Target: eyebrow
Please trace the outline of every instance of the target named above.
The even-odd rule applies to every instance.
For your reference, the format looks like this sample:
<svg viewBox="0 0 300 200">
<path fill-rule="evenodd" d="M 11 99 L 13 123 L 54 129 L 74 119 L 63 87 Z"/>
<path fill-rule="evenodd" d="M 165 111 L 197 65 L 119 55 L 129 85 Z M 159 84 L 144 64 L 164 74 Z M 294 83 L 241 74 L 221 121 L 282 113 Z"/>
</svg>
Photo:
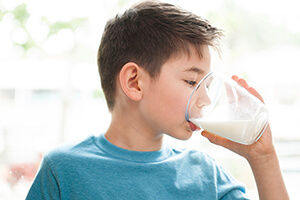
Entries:
<svg viewBox="0 0 300 200">
<path fill-rule="evenodd" d="M 194 66 L 190 68 L 189 68 L 183 71 L 186 72 L 194 72 L 198 74 L 204 74 L 205 72 L 205 71 L 201 69 Z"/>
</svg>

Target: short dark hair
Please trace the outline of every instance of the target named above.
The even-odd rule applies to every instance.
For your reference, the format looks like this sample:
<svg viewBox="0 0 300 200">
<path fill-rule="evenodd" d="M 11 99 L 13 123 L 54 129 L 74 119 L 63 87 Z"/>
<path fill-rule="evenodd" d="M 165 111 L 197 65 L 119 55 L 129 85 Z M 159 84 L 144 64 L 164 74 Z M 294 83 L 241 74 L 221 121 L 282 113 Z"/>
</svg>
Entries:
<svg viewBox="0 0 300 200">
<path fill-rule="evenodd" d="M 158 76 L 162 65 L 173 55 L 183 51 L 189 54 L 189 46 L 194 47 L 201 57 L 201 46 L 208 45 L 213 47 L 217 47 L 222 31 L 210 25 L 209 22 L 190 12 L 181 9 L 171 4 L 154 1 L 144 1 L 126 10 L 122 15 L 118 15 L 107 22 L 102 37 L 97 59 L 99 72 L 101 80 L 101 84 L 110 112 L 113 108 L 115 103 L 116 78 L 123 65 L 129 62 L 134 62 L 140 66 L 148 72 L 150 76 L 154 79 Z"/>
</svg>

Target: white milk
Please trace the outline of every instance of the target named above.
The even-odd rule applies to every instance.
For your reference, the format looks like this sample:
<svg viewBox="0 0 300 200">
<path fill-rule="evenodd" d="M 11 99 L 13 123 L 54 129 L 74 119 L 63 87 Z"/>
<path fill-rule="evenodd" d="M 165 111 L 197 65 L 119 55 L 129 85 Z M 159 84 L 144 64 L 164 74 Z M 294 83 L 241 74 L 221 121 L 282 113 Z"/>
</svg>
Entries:
<svg viewBox="0 0 300 200">
<path fill-rule="evenodd" d="M 190 121 L 201 128 L 205 129 L 207 131 L 226 138 L 234 141 L 237 142 L 245 144 L 249 144 L 253 142 L 255 138 L 254 133 L 255 135 L 255 130 L 250 128 L 253 124 L 253 120 L 238 120 L 218 121 L 212 121 L 197 119 L 190 119 Z M 247 131 L 251 130 L 250 133 Z"/>
</svg>

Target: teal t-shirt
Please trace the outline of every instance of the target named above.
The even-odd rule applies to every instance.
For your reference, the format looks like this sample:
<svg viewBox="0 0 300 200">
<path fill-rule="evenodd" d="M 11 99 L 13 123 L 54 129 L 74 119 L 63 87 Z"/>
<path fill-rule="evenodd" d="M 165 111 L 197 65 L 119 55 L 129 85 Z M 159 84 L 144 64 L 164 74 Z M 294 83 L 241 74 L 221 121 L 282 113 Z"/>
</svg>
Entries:
<svg viewBox="0 0 300 200">
<path fill-rule="evenodd" d="M 102 133 L 99 137 L 92 136 L 78 144 L 70 146 L 61 147 L 49 153 L 45 156 L 38 172 L 27 196 L 25 200 L 55 200 L 59 199 L 68 200 L 155 200 L 192 200 L 201 199 L 205 200 L 218 199 L 228 200 L 235 199 L 247 199 L 245 193 L 245 188 L 240 184 L 208 155 L 195 150 L 187 149 L 180 149 L 172 148 L 166 144 L 158 151 L 146 152 L 132 151 L 117 147 L 108 141 Z"/>
</svg>

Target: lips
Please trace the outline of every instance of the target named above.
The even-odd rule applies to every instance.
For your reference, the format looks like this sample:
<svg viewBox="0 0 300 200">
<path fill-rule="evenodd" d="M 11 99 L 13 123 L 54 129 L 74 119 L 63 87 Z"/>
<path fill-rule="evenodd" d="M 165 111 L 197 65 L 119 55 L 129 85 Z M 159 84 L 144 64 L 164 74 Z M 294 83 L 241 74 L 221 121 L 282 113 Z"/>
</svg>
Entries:
<svg viewBox="0 0 300 200">
<path fill-rule="evenodd" d="M 191 122 L 189 122 L 189 125 L 192 131 L 194 131 L 198 129 L 199 129 L 196 125 Z"/>
</svg>

